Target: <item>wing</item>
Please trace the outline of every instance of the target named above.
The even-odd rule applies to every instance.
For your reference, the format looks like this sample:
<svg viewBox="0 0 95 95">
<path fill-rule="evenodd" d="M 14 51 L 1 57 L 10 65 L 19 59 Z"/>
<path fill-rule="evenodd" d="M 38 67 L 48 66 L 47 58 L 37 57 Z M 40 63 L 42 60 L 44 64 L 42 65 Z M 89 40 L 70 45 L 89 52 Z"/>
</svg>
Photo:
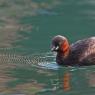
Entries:
<svg viewBox="0 0 95 95">
<path fill-rule="evenodd" d="M 82 60 L 82 63 L 85 65 L 95 65 L 95 53 L 88 55 L 87 57 Z"/>
<path fill-rule="evenodd" d="M 75 62 L 79 61 L 77 62 L 80 63 L 84 64 L 82 63 L 86 64 L 90 63 L 88 64 L 93 63 L 95 64 L 95 37 L 92 37 L 90 38 L 78 41 L 75 43 L 71 45 L 71 53 L 70 57 L 74 60 L 78 60 Z"/>
</svg>

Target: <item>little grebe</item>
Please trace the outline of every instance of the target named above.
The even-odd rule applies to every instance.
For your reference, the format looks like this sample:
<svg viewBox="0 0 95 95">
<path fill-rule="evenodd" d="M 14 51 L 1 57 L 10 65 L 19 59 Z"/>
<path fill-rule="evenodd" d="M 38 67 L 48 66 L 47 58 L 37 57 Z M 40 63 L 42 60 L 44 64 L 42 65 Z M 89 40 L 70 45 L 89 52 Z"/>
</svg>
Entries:
<svg viewBox="0 0 95 95">
<path fill-rule="evenodd" d="M 59 65 L 70 66 L 75 66 L 79 65 L 77 66 L 82 66 L 95 65 L 95 37 L 91 37 L 86 39 L 80 40 L 76 42 L 75 43 L 70 45 L 68 42 L 67 38 L 63 36 L 59 35 L 55 36 L 52 40 L 51 50 L 57 52 L 56 61 Z"/>
</svg>

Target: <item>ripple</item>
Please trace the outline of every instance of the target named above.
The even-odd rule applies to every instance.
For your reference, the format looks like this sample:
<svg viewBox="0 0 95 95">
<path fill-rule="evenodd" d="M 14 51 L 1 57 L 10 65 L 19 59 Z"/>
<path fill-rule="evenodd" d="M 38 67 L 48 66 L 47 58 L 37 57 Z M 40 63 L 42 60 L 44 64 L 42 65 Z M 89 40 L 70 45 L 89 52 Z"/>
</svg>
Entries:
<svg viewBox="0 0 95 95">
<path fill-rule="evenodd" d="M 53 56 L 50 52 L 42 53 L 38 53 L 30 55 L 25 55 L 17 54 L 15 50 L 15 52 L 9 52 L 12 50 L 8 49 L 1 49 L 0 52 L 1 50 L 0 55 L 0 65 L 3 64 L 11 64 L 9 65 L 14 64 L 18 66 L 26 66 L 27 65 L 36 67 L 41 68 L 48 69 L 52 69 L 57 70 L 58 68 L 58 66 L 55 61 L 55 56 Z"/>
<path fill-rule="evenodd" d="M 42 68 L 48 69 L 57 70 L 59 69 L 59 66 L 55 63 L 57 62 L 52 62 L 48 63 L 38 63 L 38 65 Z"/>
<path fill-rule="evenodd" d="M 46 15 L 58 15 L 58 13 L 51 11 L 50 11 L 43 9 L 36 9 L 38 10 L 34 10 L 34 12 L 39 14 Z"/>
</svg>

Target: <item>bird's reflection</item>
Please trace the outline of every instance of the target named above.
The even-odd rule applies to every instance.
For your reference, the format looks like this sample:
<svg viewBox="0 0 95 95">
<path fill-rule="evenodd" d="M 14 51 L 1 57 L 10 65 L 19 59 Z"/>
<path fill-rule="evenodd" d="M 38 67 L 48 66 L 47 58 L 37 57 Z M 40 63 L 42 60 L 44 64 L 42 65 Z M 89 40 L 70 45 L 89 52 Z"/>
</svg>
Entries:
<svg viewBox="0 0 95 95">
<path fill-rule="evenodd" d="M 70 68 L 66 67 L 68 68 L 63 69 L 65 68 L 61 69 L 59 69 L 58 73 L 59 79 L 60 83 L 59 81 L 59 85 L 63 90 L 64 91 L 81 91 L 79 90 L 84 91 L 88 89 L 91 89 L 93 87 L 94 89 L 95 85 L 95 71 L 90 69 L 92 68 L 91 67 L 87 68 L 86 67 L 84 68 L 75 68 L 77 67 L 73 68 Z"/>
<path fill-rule="evenodd" d="M 71 89 L 71 87 L 70 80 L 71 76 L 69 72 L 65 72 L 67 73 L 64 73 L 63 78 L 63 87 L 64 91 L 67 91 Z"/>
<path fill-rule="evenodd" d="M 91 72 L 87 73 L 87 75 L 88 83 L 89 87 L 95 87 L 95 72 Z"/>
</svg>

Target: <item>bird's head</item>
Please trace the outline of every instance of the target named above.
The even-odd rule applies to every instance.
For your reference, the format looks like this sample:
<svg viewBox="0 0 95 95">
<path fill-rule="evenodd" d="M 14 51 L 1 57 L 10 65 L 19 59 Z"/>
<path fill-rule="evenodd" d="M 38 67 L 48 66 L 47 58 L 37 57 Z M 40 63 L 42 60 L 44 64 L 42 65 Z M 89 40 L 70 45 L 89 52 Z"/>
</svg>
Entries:
<svg viewBox="0 0 95 95">
<path fill-rule="evenodd" d="M 54 51 L 58 53 L 62 53 L 65 57 L 69 51 L 69 44 L 66 37 L 60 35 L 56 35 L 58 36 L 53 37 L 51 45 L 51 51 Z"/>
</svg>

